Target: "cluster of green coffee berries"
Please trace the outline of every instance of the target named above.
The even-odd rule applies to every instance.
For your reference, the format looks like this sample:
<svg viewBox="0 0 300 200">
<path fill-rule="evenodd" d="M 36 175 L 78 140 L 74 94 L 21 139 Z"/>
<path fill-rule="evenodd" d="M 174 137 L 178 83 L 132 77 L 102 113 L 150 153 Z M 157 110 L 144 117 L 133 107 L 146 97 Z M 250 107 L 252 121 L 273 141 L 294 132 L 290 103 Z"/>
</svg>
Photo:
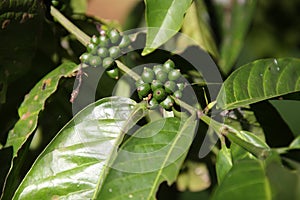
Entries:
<svg viewBox="0 0 300 200">
<path fill-rule="evenodd" d="M 182 98 L 182 92 L 185 86 L 184 83 L 180 82 L 182 75 L 179 69 L 175 69 L 175 65 L 172 60 L 168 60 L 162 65 L 154 65 L 153 69 L 145 67 L 141 76 L 141 79 L 136 82 L 137 90 L 140 99 L 146 99 L 148 102 L 148 107 L 151 109 L 155 109 L 160 104 L 165 110 L 171 110 L 174 104 L 174 100 L 173 100 L 172 96 L 176 98 Z"/>
<path fill-rule="evenodd" d="M 107 31 L 101 30 L 100 32 L 100 36 L 98 37 L 94 35 L 91 39 L 89 44 L 87 46 L 87 52 L 83 53 L 80 57 L 81 62 L 86 65 L 96 67 L 101 66 L 105 68 L 107 73 L 111 78 L 118 79 L 119 75 L 119 70 L 114 64 L 114 60 L 119 57 L 124 49 L 128 48 L 131 43 L 130 38 L 126 35 L 121 35 L 116 29 L 112 29 Z"/>
</svg>

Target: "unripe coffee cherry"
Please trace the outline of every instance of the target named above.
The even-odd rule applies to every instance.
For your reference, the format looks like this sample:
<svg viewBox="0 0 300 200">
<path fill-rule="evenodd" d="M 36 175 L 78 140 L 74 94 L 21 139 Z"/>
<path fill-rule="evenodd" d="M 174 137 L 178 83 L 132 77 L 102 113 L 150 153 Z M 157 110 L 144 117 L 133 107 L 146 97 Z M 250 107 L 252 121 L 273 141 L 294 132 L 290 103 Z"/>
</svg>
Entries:
<svg viewBox="0 0 300 200">
<path fill-rule="evenodd" d="M 166 92 L 170 94 L 172 94 L 175 90 L 176 92 L 177 87 L 176 83 L 173 81 L 168 81 L 164 84 L 165 90 Z"/>
<path fill-rule="evenodd" d="M 159 102 L 165 99 L 166 95 L 166 93 L 164 89 L 163 88 L 160 88 L 156 89 L 153 93 L 153 97 Z"/>
<path fill-rule="evenodd" d="M 178 80 L 181 75 L 180 70 L 176 70 L 178 69 L 174 70 L 175 69 L 172 70 L 168 73 L 168 78 L 170 81 L 174 81 Z"/>
<path fill-rule="evenodd" d="M 162 82 L 163 84 L 166 80 L 167 82 L 168 75 L 165 71 L 161 70 L 159 71 L 158 71 L 156 75 L 156 79 Z"/>
<path fill-rule="evenodd" d="M 167 72 L 168 72 L 172 69 L 174 69 L 175 65 L 173 61 L 169 59 L 169 60 L 166 61 L 163 65 L 163 69 Z"/>
<path fill-rule="evenodd" d="M 118 43 L 121 37 L 119 32 L 115 29 L 113 29 L 108 32 L 108 36 L 110 39 L 111 43 L 116 44 L 114 43 Z"/>
<path fill-rule="evenodd" d="M 151 109 L 155 109 L 159 104 L 155 98 L 152 98 L 148 103 L 148 108 Z"/>
<path fill-rule="evenodd" d="M 144 68 L 144 70 L 141 77 L 144 82 L 146 83 L 150 83 L 154 80 L 155 76 L 155 75 L 152 69 L 148 68 Z"/>
<path fill-rule="evenodd" d="M 181 98 L 182 96 L 182 91 L 178 90 L 174 92 L 173 95 L 173 96 L 177 98 Z"/>
<path fill-rule="evenodd" d="M 98 56 L 93 56 L 93 55 L 89 57 L 89 62 L 88 60 L 89 64 L 90 65 L 94 67 L 100 66 L 102 63 L 101 64 L 102 61 L 100 57 Z"/>
<path fill-rule="evenodd" d="M 92 43 L 96 45 L 100 44 L 99 43 L 99 38 L 97 36 L 93 35 L 90 41 Z"/>
<path fill-rule="evenodd" d="M 177 83 L 177 86 L 180 91 L 183 91 L 185 87 L 185 84 L 183 83 Z"/>
<path fill-rule="evenodd" d="M 87 52 L 91 53 L 95 53 L 94 52 L 96 49 L 97 47 L 98 46 L 92 43 L 89 43 L 87 46 Z"/>
<path fill-rule="evenodd" d="M 114 79 L 118 79 L 119 77 L 119 70 L 117 67 L 106 71 L 107 75 L 112 78 Z"/>
<path fill-rule="evenodd" d="M 139 85 L 137 88 L 138 94 L 140 98 L 148 96 L 149 93 L 151 89 L 149 84 L 147 83 L 146 83 Z"/>
<path fill-rule="evenodd" d="M 167 110 L 171 110 L 171 109 L 174 104 L 174 100 L 169 96 L 167 96 L 160 104 L 163 108 Z"/>
<path fill-rule="evenodd" d="M 99 47 L 97 50 L 97 55 L 103 58 L 105 58 L 109 56 L 109 52 L 107 48 L 103 47 Z"/>
<path fill-rule="evenodd" d="M 83 53 L 79 58 L 82 63 L 87 64 L 88 64 L 89 57 L 92 56 L 88 53 Z"/>
<path fill-rule="evenodd" d="M 121 55 L 121 51 L 119 47 L 118 46 L 114 46 L 110 48 L 109 49 L 109 53 L 110 57 L 115 58 L 119 57 Z"/>
<path fill-rule="evenodd" d="M 163 87 L 163 83 L 158 80 L 153 80 L 151 83 L 151 87 L 152 91 L 154 91 L 159 88 L 162 88 Z"/>
<path fill-rule="evenodd" d="M 114 60 L 114 59 L 110 57 L 107 57 L 103 59 L 103 64 L 102 64 L 105 69 L 107 69 L 113 64 Z"/>
<path fill-rule="evenodd" d="M 102 47 L 108 47 L 110 43 L 109 38 L 105 35 L 101 35 L 99 38 L 99 46 Z"/>
<path fill-rule="evenodd" d="M 163 69 L 163 66 L 161 65 L 155 65 L 153 68 L 153 70 L 155 74 L 156 76 L 157 74 L 157 73 Z"/>
</svg>

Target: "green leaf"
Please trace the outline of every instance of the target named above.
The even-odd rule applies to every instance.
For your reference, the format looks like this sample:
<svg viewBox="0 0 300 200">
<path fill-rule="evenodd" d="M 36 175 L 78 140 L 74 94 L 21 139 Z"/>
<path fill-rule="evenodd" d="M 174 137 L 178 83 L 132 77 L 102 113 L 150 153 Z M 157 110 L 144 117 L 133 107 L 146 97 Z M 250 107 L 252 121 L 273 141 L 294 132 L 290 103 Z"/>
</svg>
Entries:
<svg viewBox="0 0 300 200">
<path fill-rule="evenodd" d="M 225 75 L 229 74 L 243 46 L 245 37 L 249 27 L 251 23 L 252 17 L 256 6 L 256 0 L 250 0 L 246 1 L 226 1 L 229 3 L 222 3 L 221 8 L 223 14 L 220 19 L 222 23 L 223 36 L 221 44 L 221 48 L 220 52 L 221 56 L 219 63 L 222 72 Z"/>
<path fill-rule="evenodd" d="M 216 160 L 216 172 L 219 185 L 224 179 L 224 178 L 228 172 L 229 172 L 232 167 L 232 161 L 230 149 L 227 148 L 226 145 L 222 145 L 222 147 L 220 151 L 218 152 Z"/>
<path fill-rule="evenodd" d="M 86 13 L 87 7 L 87 0 L 71 0 L 70 3 L 70 5 L 72 8 L 73 13 Z"/>
<path fill-rule="evenodd" d="M 300 149 L 300 136 L 296 137 L 298 138 L 295 138 L 289 146 L 288 148 L 291 149 Z"/>
<path fill-rule="evenodd" d="M 24 200 L 29 199 L 94 199 L 95 192 L 100 188 L 106 175 L 108 168 L 115 156 L 117 149 L 123 138 L 124 132 L 144 114 L 143 108 L 130 99 L 121 97 L 108 97 L 100 100 L 90 105 L 77 114 L 57 135 L 41 154 L 35 162 L 22 182 L 16 192 L 13 199 L 20 199 Z"/>
<path fill-rule="evenodd" d="M 278 112 L 289 127 L 293 133 L 295 137 L 300 135 L 300 124 L 298 119 L 300 118 L 300 101 L 290 100 L 286 100 L 282 101 L 278 100 L 270 100 L 269 102 L 273 105 Z"/>
<path fill-rule="evenodd" d="M 215 200 L 222 199 L 241 200 L 239 199 L 248 200 L 258 199 L 271 200 L 271 190 L 267 179 L 265 173 L 263 165 L 260 161 L 256 160 L 248 159 L 244 159 L 246 160 L 241 160 L 234 164 L 230 171 L 225 177 L 222 183 L 216 189 L 212 199 Z"/>
<path fill-rule="evenodd" d="M 202 0 L 196 0 L 191 6 L 188 10 L 183 23 L 182 29 L 182 33 L 186 34 L 187 35 L 196 41 L 199 46 L 208 52 L 216 58 L 218 58 L 218 52 L 212 33 L 212 31 L 209 25 L 208 13 L 206 7 L 203 2 Z M 186 43 L 186 40 L 182 41 Z"/>
<path fill-rule="evenodd" d="M 264 100 L 275 97 L 298 91 L 300 91 L 300 60 L 295 58 L 283 58 L 279 59 L 264 59 L 252 62 L 241 67 L 234 71 L 225 81 L 222 86 L 217 98 L 217 107 L 223 109 L 232 109 L 244 106 Z"/>
<path fill-rule="evenodd" d="M 143 51 L 141 55 L 146 55 L 152 52 L 160 46 L 166 42 L 179 31 L 182 25 L 185 13 L 190 6 L 193 0 L 163 0 L 165 1 L 157 0 L 145 0 L 146 8 L 146 20 L 148 29 L 147 33 L 146 42 L 146 46 Z"/>
<path fill-rule="evenodd" d="M 132 137 L 126 141 L 122 147 L 114 164 L 104 183 L 103 187 L 96 199 L 118 199 L 122 200 L 127 198 L 140 200 L 141 199 L 154 199 L 159 185 L 165 180 L 169 185 L 175 181 L 179 172 L 181 165 L 185 158 L 193 139 L 197 122 L 194 115 L 183 122 L 176 118 L 167 118 L 155 121 L 144 126 L 136 131 Z"/>
<path fill-rule="evenodd" d="M 33 132 L 37 126 L 39 112 L 44 109 L 44 105 L 49 96 L 55 92 L 57 88 L 59 81 L 62 77 L 68 77 L 74 75 L 74 72 L 78 70 L 78 66 L 73 63 L 64 63 L 58 67 L 47 75 L 40 81 L 36 84 L 32 90 L 25 96 L 25 98 L 18 111 L 20 118 L 11 131 L 9 132 L 7 142 L 5 146 L 7 147 L 12 146 L 14 151 L 13 156 L 16 157 L 18 151 L 28 138 Z"/>
<path fill-rule="evenodd" d="M 276 163 L 269 163 L 266 169 L 266 174 L 269 180 L 272 191 L 272 199 L 274 200 L 291 199 L 300 199 L 300 192 L 299 188 L 300 184 L 300 172 L 295 170 L 289 170 L 285 168 L 280 164 Z"/>
</svg>

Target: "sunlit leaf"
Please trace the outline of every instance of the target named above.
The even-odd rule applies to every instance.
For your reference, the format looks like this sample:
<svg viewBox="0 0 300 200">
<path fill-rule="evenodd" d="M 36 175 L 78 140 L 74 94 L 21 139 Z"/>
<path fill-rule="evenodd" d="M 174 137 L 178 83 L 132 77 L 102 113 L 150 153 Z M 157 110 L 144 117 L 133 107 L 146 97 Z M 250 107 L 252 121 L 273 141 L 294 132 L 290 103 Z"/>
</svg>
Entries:
<svg viewBox="0 0 300 200">
<path fill-rule="evenodd" d="M 160 46 L 166 42 L 179 31 L 182 25 L 185 13 L 190 6 L 193 0 L 163 0 L 165 1 L 157 0 L 145 0 L 146 6 L 146 17 L 147 27 L 149 27 L 147 32 L 146 45 L 141 55 L 146 55 L 152 52 Z"/>
<path fill-rule="evenodd" d="M 245 65 L 236 70 L 225 80 L 217 98 L 217 107 L 223 109 L 232 109 L 244 106 L 274 97 L 279 96 L 298 91 L 300 91 L 300 60 L 296 58 L 283 58 L 279 59 L 262 59 Z"/>
<path fill-rule="evenodd" d="M 103 182 L 110 164 L 115 157 L 118 146 L 121 142 L 125 131 L 143 115 L 143 109 L 136 109 L 138 108 L 133 100 L 127 98 L 117 97 L 108 97 L 100 100 L 90 105 L 77 114 L 57 135 L 39 156 L 20 185 L 15 194 L 13 199 L 20 199 L 24 200 L 29 199 L 93 199 L 96 192 Z"/>
<path fill-rule="evenodd" d="M 192 117 L 183 122 L 175 118 L 167 118 L 155 121 L 142 127 L 134 133 L 133 137 L 126 141 L 119 152 L 117 159 L 106 179 L 97 199 L 108 199 L 122 200 L 127 198 L 139 200 L 142 199 L 155 199 L 156 193 L 159 186 L 163 181 L 167 181 L 169 185 L 175 181 L 178 173 L 193 139 L 197 122 L 194 117 Z"/>
</svg>

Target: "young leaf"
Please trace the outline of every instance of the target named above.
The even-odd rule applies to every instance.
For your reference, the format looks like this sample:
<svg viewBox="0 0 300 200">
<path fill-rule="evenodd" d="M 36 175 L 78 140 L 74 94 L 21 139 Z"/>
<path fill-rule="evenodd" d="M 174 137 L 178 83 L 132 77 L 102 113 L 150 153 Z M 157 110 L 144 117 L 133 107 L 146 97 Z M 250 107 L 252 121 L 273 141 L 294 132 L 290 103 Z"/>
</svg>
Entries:
<svg viewBox="0 0 300 200">
<path fill-rule="evenodd" d="M 143 108 L 130 99 L 121 97 L 108 97 L 100 100 L 90 105 L 77 114 L 57 135 L 41 154 L 35 162 L 16 191 L 13 199 L 93 199 L 94 194 L 103 182 L 110 164 L 115 157 L 116 151 L 124 136 L 124 131 L 144 115 Z"/>
<path fill-rule="evenodd" d="M 144 126 L 138 130 L 131 138 L 126 141 L 119 152 L 118 156 L 104 183 L 103 187 L 97 197 L 97 199 L 110 199 L 121 200 L 129 198 L 138 200 L 143 199 L 155 199 L 156 193 L 159 186 L 163 181 L 167 181 L 169 185 L 176 180 L 181 165 L 185 158 L 192 141 L 197 123 L 194 116 L 188 118 L 182 125 L 178 118 L 167 118 L 155 121 Z"/>
<path fill-rule="evenodd" d="M 264 100 L 275 97 L 298 91 L 300 91 L 300 59 L 294 58 L 283 58 L 279 59 L 264 59 L 252 62 L 241 67 L 232 73 L 225 81 L 222 86 L 217 98 L 217 107 L 223 109 L 232 109 L 244 106 Z"/>
<path fill-rule="evenodd" d="M 265 175 L 265 171 L 263 165 L 260 161 L 256 160 L 248 159 L 244 159 L 246 160 L 241 160 L 234 164 L 229 173 L 225 176 L 223 181 L 216 189 L 212 199 L 215 200 L 224 199 L 228 199 L 239 200 L 237 199 L 249 200 L 258 199 L 271 200 L 271 189 L 268 180 Z"/>
<path fill-rule="evenodd" d="M 47 75 L 40 81 L 36 84 L 32 90 L 26 96 L 18 111 L 20 118 L 13 128 L 9 133 L 6 145 L 6 147 L 13 146 L 13 152 L 14 150 L 13 156 L 16 157 L 18 151 L 35 129 L 37 125 L 38 117 L 40 111 L 44 109 L 44 105 L 49 96 L 55 92 L 57 88 L 59 81 L 62 77 L 68 77 L 74 75 L 74 73 L 78 68 L 77 64 L 71 63 L 64 63 L 58 67 Z"/>
<path fill-rule="evenodd" d="M 219 64 L 222 72 L 225 76 L 230 72 L 238 56 L 243 45 L 244 40 L 249 27 L 250 27 L 251 22 L 254 11 L 255 10 L 256 0 L 250 0 L 246 1 L 227 1 L 227 3 L 219 3 L 222 10 L 223 15 L 219 19 L 222 23 L 223 38 L 221 44 L 221 58 Z"/>
<path fill-rule="evenodd" d="M 178 32 L 182 25 L 185 13 L 190 6 L 193 0 L 163 0 L 165 1 L 157 0 L 145 0 L 146 8 L 146 20 L 148 29 L 147 34 L 146 42 L 146 46 L 141 55 L 146 55 L 152 52 L 167 41 Z"/>
</svg>

